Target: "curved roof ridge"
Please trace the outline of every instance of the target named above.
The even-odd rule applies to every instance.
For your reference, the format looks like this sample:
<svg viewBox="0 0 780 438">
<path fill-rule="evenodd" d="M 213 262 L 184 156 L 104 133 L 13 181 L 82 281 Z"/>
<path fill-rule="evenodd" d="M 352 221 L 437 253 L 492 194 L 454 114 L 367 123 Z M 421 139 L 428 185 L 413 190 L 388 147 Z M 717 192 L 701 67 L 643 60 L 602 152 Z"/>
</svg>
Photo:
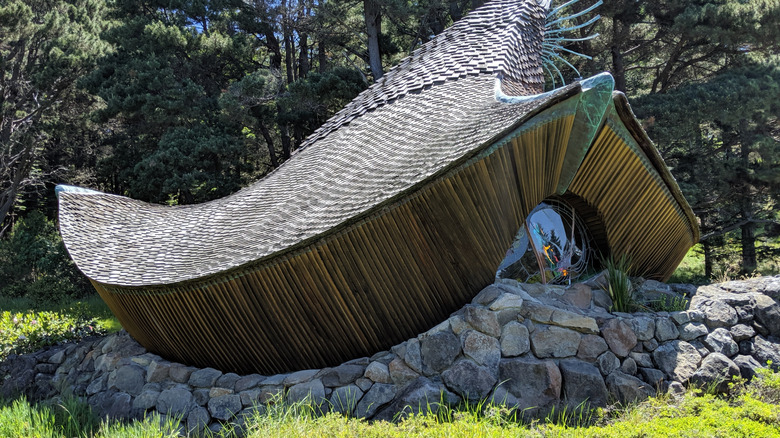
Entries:
<svg viewBox="0 0 780 438">
<path fill-rule="evenodd" d="M 449 81 L 480 74 L 503 75 L 504 85 L 512 95 L 529 95 L 543 92 L 544 81 L 541 55 L 547 9 L 533 0 L 496 0 L 476 9 L 415 51 L 384 74 L 381 78 L 328 120 L 305 140 L 298 150 L 302 149 L 366 113 L 415 92 Z"/>
</svg>

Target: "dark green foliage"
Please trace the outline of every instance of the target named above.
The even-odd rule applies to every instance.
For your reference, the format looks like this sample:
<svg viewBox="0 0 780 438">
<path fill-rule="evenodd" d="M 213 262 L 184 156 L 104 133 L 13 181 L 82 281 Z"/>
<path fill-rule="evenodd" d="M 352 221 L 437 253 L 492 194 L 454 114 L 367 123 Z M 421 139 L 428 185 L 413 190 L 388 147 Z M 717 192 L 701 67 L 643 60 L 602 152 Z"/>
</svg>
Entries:
<svg viewBox="0 0 780 438">
<path fill-rule="evenodd" d="M 0 3 L 0 237 L 4 230 L 2 226 L 19 195 L 29 188 L 43 183 L 45 166 L 42 162 L 45 148 L 51 145 L 51 137 L 58 134 L 50 130 L 52 119 L 57 119 L 60 112 L 66 113 L 80 96 L 73 84 L 92 67 L 96 59 L 107 51 L 108 45 L 98 37 L 104 27 L 105 3 L 101 0 L 14 0 Z"/>
<path fill-rule="evenodd" d="M 361 74 L 353 69 L 340 67 L 322 74 L 314 73 L 289 85 L 287 92 L 278 99 L 281 110 L 277 118 L 283 123 L 289 123 L 307 133 L 312 132 L 325 122 L 328 117 L 342 108 L 367 86 Z"/>
<path fill-rule="evenodd" d="M 763 242 L 764 257 L 775 257 L 777 249 L 770 244 L 779 237 L 775 226 L 777 221 L 775 204 L 780 196 L 780 141 L 778 127 L 780 112 L 780 58 L 769 57 L 758 62 L 750 62 L 743 66 L 726 70 L 706 81 L 682 86 L 663 94 L 652 94 L 637 100 L 637 115 L 651 122 L 648 127 L 650 134 L 657 140 L 695 211 L 701 219 L 705 256 L 717 259 L 729 256 L 728 252 L 719 253 L 712 248 L 731 230 L 741 229 L 742 271 L 751 272 L 757 267 L 756 242 Z M 708 276 L 713 274 L 711 267 Z"/>
<path fill-rule="evenodd" d="M 46 305 L 59 302 L 64 299 L 84 296 L 91 291 L 91 287 L 84 277 L 76 268 L 67 254 L 56 226 L 40 212 L 34 211 L 19 221 L 6 239 L 0 240 L 0 296 L 11 297 L 27 297 L 36 305 Z"/>
</svg>

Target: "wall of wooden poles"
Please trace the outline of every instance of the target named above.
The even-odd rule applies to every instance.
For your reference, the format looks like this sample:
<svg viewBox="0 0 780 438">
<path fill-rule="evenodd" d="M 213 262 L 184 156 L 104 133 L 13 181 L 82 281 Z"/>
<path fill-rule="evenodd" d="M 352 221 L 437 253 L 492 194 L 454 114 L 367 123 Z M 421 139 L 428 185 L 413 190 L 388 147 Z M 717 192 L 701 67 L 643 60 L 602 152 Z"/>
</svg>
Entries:
<svg viewBox="0 0 780 438">
<path fill-rule="evenodd" d="M 228 372 L 269 374 L 335 365 L 356 357 L 369 356 L 427 330 L 467 303 L 475 293 L 494 281 L 495 271 L 528 213 L 545 198 L 555 194 L 575 115 L 569 114 L 517 131 L 511 138 L 441 176 L 415 192 L 374 212 L 362 221 L 328 235 L 305 248 L 219 276 L 185 284 L 149 289 L 125 288 L 92 283 L 129 333 L 149 350 L 170 359 L 199 366 L 212 366 Z M 612 129 L 603 127 L 566 195 L 577 198 L 598 212 L 611 247 L 618 252 L 630 252 L 642 268 L 665 278 L 693 243 L 685 238 L 688 222 L 663 187 Z"/>
</svg>

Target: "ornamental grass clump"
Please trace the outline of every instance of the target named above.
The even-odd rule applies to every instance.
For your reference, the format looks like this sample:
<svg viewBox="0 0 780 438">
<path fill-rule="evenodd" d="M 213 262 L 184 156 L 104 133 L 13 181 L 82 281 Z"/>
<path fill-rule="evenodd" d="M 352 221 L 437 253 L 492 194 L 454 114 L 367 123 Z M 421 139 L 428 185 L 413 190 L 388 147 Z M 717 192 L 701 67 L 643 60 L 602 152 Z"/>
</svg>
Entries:
<svg viewBox="0 0 780 438">
<path fill-rule="evenodd" d="M 607 290 L 613 303 L 611 310 L 619 312 L 631 312 L 635 310 L 637 306 L 634 294 L 634 288 L 628 273 L 631 267 L 629 258 L 625 254 L 616 259 L 613 254 L 610 257 L 604 261 L 607 271 L 608 276 L 607 283 Z"/>
</svg>

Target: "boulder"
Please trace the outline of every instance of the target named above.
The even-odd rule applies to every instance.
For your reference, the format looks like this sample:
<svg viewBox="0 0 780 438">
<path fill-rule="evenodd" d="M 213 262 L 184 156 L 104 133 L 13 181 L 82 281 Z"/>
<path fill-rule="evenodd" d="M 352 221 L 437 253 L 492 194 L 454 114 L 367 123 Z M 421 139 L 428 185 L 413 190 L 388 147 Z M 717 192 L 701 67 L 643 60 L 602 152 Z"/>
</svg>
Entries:
<svg viewBox="0 0 780 438">
<path fill-rule="evenodd" d="M 375 415 L 377 411 L 391 401 L 396 396 L 396 389 L 394 385 L 388 384 L 376 383 L 371 388 L 361 399 L 356 408 L 355 413 L 356 417 L 361 418 L 371 418 Z"/>
<path fill-rule="evenodd" d="M 388 366 L 390 377 L 393 383 L 402 386 L 420 376 L 419 374 L 413 370 L 400 358 L 397 358 L 392 360 Z"/>
<path fill-rule="evenodd" d="M 211 418 L 207 409 L 203 407 L 197 407 L 192 410 L 186 418 L 186 423 L 187 433 L 193 436 L 203 436 L 208 428 Z"/>
<path fill-rule="evenodd" d="M 466 401 L 475 402 L 485 398 L 493 388 L 497 381 L 496 374 L 488 367 L 480 366 L 468 359 L 459 360 L 447 370 L 442 373 L 442 378 L 444 383 L 447 387 Z"/>
<path fill-rule="evenodd" d="M 606 376 L 610 374 L 614 371 L 618 369 L 620 365 L 620 361 L 615 354 L 608 350 L 597 358 L 597 364 L 598 368 L 603 376 Z"/>
<path fill-rule="evenodd" d="M 145 370 L 137 365 L 127 365 L 119 368 L 116 372 L 115 378 L 109 389 L 116 389 L 122 392 L 126 392 L 132 396 L 136 396 L 141 393 L 143 387 L 146 382 L 145 377 Z"/>
<path fill-rule="evenodd" d="M 257 387 L 264 379 L 264 377 L 258 374 L 250 374 L 243 376 L 237 380 L 234 386 L 234 390 L 238 393 Z"/>
<path fill-rule="evenodd" d="M 625 321 L 615 318 L 605 321 L 601 328 L 601 333 L 612 352 L 619 357 L 626 357 L 637 343 L 637 336 L 631 328 Z"/>
<path fill-rule="evenodd" d="M 366 368 L 364 375 L 367 378 L 377 383 L 383 383 L 387 384 L 392 383 L 389 371 L 388 366 L 378 361 L 374 361 L 369 364 Z"/>
<path fill-rule="evenodd" d="M 289 389 L 286 395 L 286 400 L 288 404 L 303 403 L 310 406 L 318 408 L 322 406 L 325 401 L 325 389 L 323 383 L 318 379 L 314 379 L 309 381 L 297 384 L 289 388 Z M 216 416 L 212 411 L 212 416 Z M 209 403 L 211 409 L 211 400 Z"/>
<path fill-rule="evenodd" d="M 563 387 L 563 393 L 567 403 L 571 407 L 576 407 L 585 402 L 592 407 L 603 407 L 607 405 L 608 397 L 607 389 L 604 381 L 598 369 L 593 365 L 583 361 L 574 359 L 567 359 L 560 362 L 559 366 L 562 377 Z"/>
<path fill-rule="evenodd" d="M 448 392 L 441 382 L 434 381 L 425 377 L 420 377 L 414 381 L 388 406 L 383 409 L 375 415 L 374 420 L 380 420 L 391 421 L 411 415 L 416 415 L 421 413 L 428 414 L 436 414 L 442 405 L 457 404 L 460 400 L 456 395 Z"/>
<path fill-rule="evenodd" d="M 452 333 L 446 332 L 440 332 L 430 336 L 423 337 L 420 342 L 422 364 L 435 372 L 441 372 L 452 364 L 457 356 L 461 351 L 461 341 Z"/>
<path fill-rule="evenodd" d="M 363 391 L 359 387 L 354 384 L 351 384 L 334 389 L 329 399 L 331 408 L 335 412 L 349 416 L 353 414 L 357 405 L 364 395 Z"/>
<path fill-rule="evenodd" d="M 212 398 L 208 401 L 208 410 L 211 416 L 216 419 L 225 421 L 229 420 L 239 413 L 243 407 L 240 396 L 236 394 L 230 394 Z"/>
<path fill-rule="evenodd" d="M 531 357 L 516 357 L 518 358 L 502 359 L 499 365 L 499 379 L 502 383 L 501 386 L 515 397 L 519 409 L 532 408 L 546 408 L 556 404 L 560 401 L 562 386 L 562 377 L 558 366 L 551 360 L 542 360 Z"/>
<path fill-rule="evenodd" d="M 659 370 L 653 368 L 641 367 L 638 370 L 639 374 L 645 382 L 649 383 L 651 386 L 657 390 L 661 390 L 663 386 L 664 378 L 664 374 Z"/>
<path fill-rule="evenodd" d="M 729 329 L 731 335 L 735 342 L 739 342 L 744 340 L 751 339 L 755 334 L 755 330 L 751 327 L 747 325 L 743 324 L 737 324 Z"/>
<path fill-rule="evenodd" d="M 739 368 L 741 376 L 746 379 L 752 379 L 756 374 L 756 370 L 763 366 L 751 356 L 741 355 L 737 355 L 733 360 L 734 364 Z"/>
<path fill-rule="evenodd" d="M 186 387 L 180 386 L 175 386 L 175 387 L 162 391 L 157 399 L 156 410 L 162 414 L 169 414 L 175 416 L 186 416 L 195 405 L 192 394 Z"/>
<path fill-rule="evenodd" d="M 218 370 L 211 368 L 204 368 L 195 371 L 191 373 L 188 383 L 190 386 L 204 388 L 211 388 L 216 382 L 218 378 L 222 376 L 222 372 Z"/>
<path fill-rule="evenodd" d="M 561 358 L 575 356 L 578 350 L 582 335 L 576 331 L 556 326 L 539 326 L 531 335 L 531 347 L 537 358 Z"/>
<path fill-rule="evenodd" d="M 739 351 L 739 346 L 732 338 L 729 330 L 722 328 L 717 328 L 707 335 L 703 342 L 710 351 L 723 354 L 729 357 L 734 357 Z"/>
<path fill-rule="evenodd" d="M 501 354 L 505 357 L 513 357 L 518 356 L 530 350 L 530 343 L 529 332 L 526 326 L 516 321 L 512 321 L 503 326 L 500 341 Z"/>
<path fill-rule="evenodd" d="M 464 312 L 463 314 L 465 322 L 472 326 L 475 329 L 487 335 L 495 337 L 499 337 L 501 332 L 501 327 L 499 326 L 496 313 L 493 312 L 483 307 L 477 306 L 469 305 L 464 308 Z"/>
<path fill-rule="evenodd" d="M 577 357 L 580 359 L 592 362 L 596 360 L 601 354 L 608 350 L 608 346 L 606 342 L 602 337 L 595 335 L 583 335 L 577 350 Z"/>
<path fill-rule="evenodd" d="M 686 341 L 690 341 L 697 338 L 702 336 L 706 336 L 709 332 L 705 324 L 697 322 L 687 322 L 680 326 L 679 332 L 679 339 Z"/>
<path fill-rule="evenodd" d="M 502 293 L 493 303 L 489 305 L 489 309 L 493 311 L 499 311 L 509 309 L 518 309 L 522 308 L 523 303 L 523 299 L 519 296 L 514 294 L 506 293 Z"/>
<path fill-rule="evenodd" d="M 759 335 L 753 338 L 753 343 L 752 348 L 753 352 L 753 356 L 762 366 L 766 366 L 768 362 L 772 363 L 771 367 L 776 370 L 780 368 L 780 341 L 776 338 L 771 337 L 767 339 Z"/>
<path fill-rule="evenodd" d="M 726 356 L 720 353 L 714 352 L 704 358 L 699 369 L 691 376 L 690 381 L 696 385 L 707 389 L 711 388 L 719 392 L 724 393 L 728 391 L 728 383 L 736 376 L 740 376 L 740 368 Z"/>
<path fill-rule="evenodd" d="M 495 338 L 473 330 L 465 331 L 461 336 L 463 342 L 462 349 L 464 355 L 474 360 L 477 364 L 488 367 L 488 369 L 497 370 L 498 363 L 501 358 L 501 351 L 499 341 Z"/>
<path fill-rule="evenodd" d="M 768 296 L 759 293 L 756 297 L 756 303 L 754 309 L 754 314 L 757 321 L 762 325 L 768 329 L 771 334 L 780 335 L 780 305 L 773 299 Z"/>
<path fill-rule="evenodd" d="M 711 329 L 722 327 L 730 327 L 738 323 L 738 316 L 735 309 L 724 302 L 715 300 L 708 306 L 702 310 L 705 315 L 705 324 Z"/>
<path fill-rule="evenodd" d="M 646 341 L 653 338 L 655 335 L 655 328 L 656 324 L 653 318 L 648 316 L 636 316 L 630 320 L 633 331 L 635 332 L 636 336 L 639 341 Z"/>
<path fill-rule="evenodd" d="M 655 338 L 660 342 L 664 342 L 670 340 L 677 339 L 679 335 L 679 331 L 673 321 L 669 318 L 660 317 L 656 319 Z"/>
<path fill-rule="evenodd" d="M 334 387 L 347 385 L 354 382 L 358 378 L 363 376 L 366 369 L 364 366 L 352 364 L 344 364 L 336 367 L 324 370 L 318 375 L 324 386 L 329 387 Z"/>
<path fill-rule="evenodd" d="M 671 380 L 675 380 L 682 383 L 688 381 L 698 368 L 701 358 L 696 348 L 687 342 L 676 340 L 660 345 L 653 353 L 653 359 L 659 369 L 665 373 Z"/>
<path fill-rule="evenodd" d="M 566 290 L 564 294 L 561 298 L 563 301 L 581 309 L 586 309 L 590 308 L 593 296 L 592 290 L 589 286 L 579 283 L 569 286 Z"/>
<path fill-rule="evenodd" d="M 627 404 L 643 401 L 649 397 L 655 395 L 655 392 L 648 384 L 633 376 L 628 375 L 620 371 L 616 370 L 611 373 L 606 379 L 606 385 L 608 390 L 620 403 Z"/>
<path fill-rule="evenodd" d="M 620 367 L 620 371 L 626 374 L 631 375 L 636 375 L 637 371 L 637 365 L 634 359 L 629 357 L 624 359 Z"/>
</svg>

